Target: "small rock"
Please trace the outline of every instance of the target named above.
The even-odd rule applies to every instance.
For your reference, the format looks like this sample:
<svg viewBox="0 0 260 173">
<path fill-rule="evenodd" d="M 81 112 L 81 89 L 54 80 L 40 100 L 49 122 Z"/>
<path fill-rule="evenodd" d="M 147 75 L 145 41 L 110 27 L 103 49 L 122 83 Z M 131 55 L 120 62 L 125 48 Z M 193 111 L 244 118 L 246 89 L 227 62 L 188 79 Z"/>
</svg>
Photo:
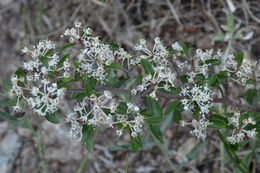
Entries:
<svg viewBox="0 0 260 173">
<path fill-rule="evenodd" d="M 82 158 L 82 152 L 84 149 L 80 143 L 78 143 L 69 138 L 66 132 L 69 132 L 61 129 L 65 129 L 65 127 L 60 124 L 57 125 L 49 123 L 50 122 L 44 121 L 42 125 L 44 131 L 43 140 L 44 146 L 46 146 L 45 151 L 45 156 L 47 160 L 57 160 L 62 163 L 68 163 L 72 160 L 80 161 Z"/>
<path fill-rule="evenodd" d="M 196 144 L 197 143 L 196 139 L 192 138 L 189 138 L 179 147 L 177 152 L 178 152 L 184 155 L 185 156 L 189 153 Z M 182 163 L 184 161 L 182 157 L 178 156 L 176 156 L 176 160 L 180 163 Z"/>
<path fill-rule="evenodd" d="M 24 137 L 30 137 L 32 134 L 33 133 L 29 130 L 21 127 L 18 127 L 17 130 L 19 136 Z"/>
<path fill-rule="evenodd" d="M 16 158 L 20 150 L 22 144 L 18 136 L 18 135 L 13 132 L 9 131 L 4 138 L 0 144 L 0 172 L 3 173 L 11 173 L 12 171 L 13 165 Z"/>
</svg>

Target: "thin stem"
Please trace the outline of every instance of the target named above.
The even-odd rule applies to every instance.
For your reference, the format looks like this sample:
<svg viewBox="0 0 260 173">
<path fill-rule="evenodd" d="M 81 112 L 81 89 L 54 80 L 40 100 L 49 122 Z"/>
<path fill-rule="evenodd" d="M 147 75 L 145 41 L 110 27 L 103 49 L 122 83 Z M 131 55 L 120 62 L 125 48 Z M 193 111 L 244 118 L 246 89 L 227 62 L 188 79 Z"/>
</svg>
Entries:
<svg viewBox="0 0 260 173">
<path fill-rule="evenodd" d="M 148 130 L 148 131 L 153 138 L 157 145 L 159 147 L 163 154 L 167 162 L 173 171 L 174 169 L 174 172 L 178 172 L 178 170 L 177 166 L 173 163 L 172 162 L 169 157 L 167 151 L 167 149 L 164 144 L 159 141 L 158 140 L 150 130 Z"/>
<path fill-rule="evenodd" d="M 42 173 L 46 173 L 47 171 L 47 162 L 44 155 L 44 145 L 41 140 L 41 136 L 36 132 L 31 123 L 31 121 L 29 120 L 30 122 L 28 123 L 29 125 L 29 129 L 32 133 L 35 140 L 35 142 L 37 150 L 38 157 L 40 161 L 40 165 L 41 171 Z"/>
<path fill-rule="evenodd" d="M 225 49 L 224 59 L 226 60 L 228 54 L 232 46 L 233 38 L 233 33 L 231 33 L 231 36 L 228 42 L 228 45 L 226 51 Z"/>
<path fill-rule="evenodd" d="M 86 164 L 88 157 L 88 156 L 91 151 L 93 147 L 93 145 L 99 132 L 99 128 L 97 127 L 95 132 L 91 143 L 91 147 L 89 151 L 88 149 L 87 152 L 84 157 L 81 163 L 79 169 L 78 167 L 77 173 L 82 173 L 83 170 Z"/>
<path fill-rule="evenodd" d="M 84 157 L 77 172 L 78 173 L 82 173 L 83 170 L 85 166 L 86 162 L 88 158 L 88 156 L 90 152 L 88 149 L 87 152 Z"/>
</svg>

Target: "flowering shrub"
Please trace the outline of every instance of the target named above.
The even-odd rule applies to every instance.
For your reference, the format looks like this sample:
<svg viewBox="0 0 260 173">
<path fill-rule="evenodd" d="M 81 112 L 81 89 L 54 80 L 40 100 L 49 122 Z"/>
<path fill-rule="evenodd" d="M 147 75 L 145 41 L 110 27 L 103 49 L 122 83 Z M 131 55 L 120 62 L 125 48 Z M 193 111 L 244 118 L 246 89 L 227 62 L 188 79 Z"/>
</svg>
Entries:
<svg viewBox="0 0 260 173">
<path fill-rule="evenodd" d="M 219 50 L 206 50 L 196 49 L 193 54 L 183 42 L 175 42 L 168 49 L 157 36 L 154 40 L 153 48 L 148 48 L 145 40 L 141 39 L 135 46 L 133 52 L 128 52 L 118 44 L 110 42 L 102 42 L 99 37 L 93 35 L 90 27 L 84 28 L 79 22 L 75 22 L 75 27 L 66 30 L 61 39 L 69 40 L 69 44 L 58 50 L 51 40 L 42 40 L 31 49 L 25 47 L 20 51 L 31 59 L 23 64 L 23 69 L 18 70 L 11 79 L 13 88 L 8 93 L 17 99 L 17 103 L 14 107 L 15 114 L 20 115 L 24 113 L 22 105 L 26 102 L 35 114 L 42 116 L 54 123 L 59 123 L 57 111 L 60 104 L 66 95 L 78 100 L 72 111 L 66 114 L 66 121 L 71 127 L 69 134 L 74 140 L 80 141 L 87 145 L 90 138 L 97 127 L 102 126 L 114 129 L 116 135 L 120 136 L 124 133 L 130 133 L 130 148 L 136 153 L 142 146 L 142 135 L 149 131 L 161 143 L 165 142 L 159 124 L 168 116 L 172 116 L 174 122 L 183 127 L 191 126 L 190 134 L 202 140 L 207 140 L 207 130 L 211 128 L 216 130 L 227 151 L 233 151 L 229 155 L 235 163 L 239 161 L 235 152 L 240 143 L 250 138 L 259 138 L 260 122 L 258 92 L 260 88 L 259 67 L 255 61 L 243 57 L 243 53 L 239 52 L 235 55 Z M 76 58 L 64 53 L 66 49 L 71 48 L 77 52 Z M 167 108 L 163 110 L 163 98 L 167 101 Z M 246 167 L 239 165 L 240 170 L 246 170 Z M 82 84 L 82 88 L 76 87 L 78 83 Z M 191 115 L 185 119 L 184 115 Z"/>
</svg>

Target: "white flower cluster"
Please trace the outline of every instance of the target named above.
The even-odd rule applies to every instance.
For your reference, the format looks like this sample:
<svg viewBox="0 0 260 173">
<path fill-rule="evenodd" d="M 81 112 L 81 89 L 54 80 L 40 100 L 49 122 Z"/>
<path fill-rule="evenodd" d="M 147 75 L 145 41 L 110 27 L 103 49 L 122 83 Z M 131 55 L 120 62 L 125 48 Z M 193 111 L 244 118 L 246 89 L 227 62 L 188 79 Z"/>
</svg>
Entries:
<svg viewBox="0 0 260 173">
<path fill-rule="evenodd" d="M 195 107 L 195 103 L 200 109 L 200 113 L 204 119 L 206 117 L 204 116 L 210 112 L 209 108 L 212 106 L 212 99 L 211 95 L 212 91 L 211 90 L 207 84 L 201 86 L 195 85 L 192 87 L 189 86 L 182 88 L 180 95 L 187 97 L 181 100 L 183 101 L 181 101 L 184 106 L 184 110 L 189 110 L 189 108 L 193 108 Z"/>
<path fill-rule="evenodd" d="M 191 123 L 188 123 L 183 120 L 180 121 L 180 126 L 185 127 L 187 125 L 193 125 L 191 126 L 195 129 L 191 131 L 190 130 L 190 134 L 191 134 L 195 136 L 199 139 L 205 140 L 206 136 L 206 132 L 207 128 L 210 124 L 209 120 L 205 119 L 207 118 L 203 118 L 199 120 L 193 119 Z"/>
<path fill-rule="evenodd" d="M 116 63 L 121 64 L 123 68 L 127 65 L 129 71 L 135 66 L 143 65 L 146 74 L 141 76 L 142 78 L 141 84 L 137 85 L 131 92 L 135 96 L 138 91 L 148 95 L 152 98 L 157 100 L 157 91 L 163 89 L 169 91 L 175 86 L 176 76 L 181 76 L 180 72 L 185 72 L 189 69 L 188 78 L 188 85 L 182 88 L 180 95 L 184 97 L 181 102 L 185 111 L 198 109 L 199 119 L 193 119 L 191 123 L 180 122 L 183 127 L 187 124 L 191 125 L 195 128 L 190 133 L 200 139 L 206 139 L 206 129 L 210 125 L 209 120 L 205 117 L 209 114 L 212 104 L 212 91 L 210 87 L 207 83 L 196 84 L 195 76 L 199 74 L 205 76 L 205 83 L 210 75 L 209 72 L 215 70 L 210 68 L 214 65 L 218 65 L 214 72 L 226 71 L 233 80 L 243 85 L 250 79 L 257 79 L 256 71 L 256 62 L 244 58 L 241 67 L 237 68 L 237 62 L 236 57 L 232 54 L 223 54 L 219 49 L 215 54 L 212 50 L 205 50 L 197 49 L 194 57 L 190 59 L 190 64 L 186 59 L 182 60 L 181 56 L 187 54 L 185 47 L 177 42 L 171 44 L 172 50 L 168 50 L 157 36 L 154 40 L 154 44 L 151 50 L 147 48 L 146 41 L 142 38 L 134 48 L 137 51 L 135 55 L 130 54 L 115 43 L 102 43 L 99 37 L 92 36 L 92 31 L 89 27 L 83 28 L 80 22 L 75 22 L 73 28 L 66 30 L 63 36 L 68 36 L 71 43 L 80 43 L 82 47 L 74 64 L 76 73 L 89 78 L 93 77 L 103 86 L 104 82 L 108 79 L 108 72 L 107 67 Z M 20 51 L 24 54 L 30 55 L 31 59 L 23 64 L 25 73 L 21 70 L 14 75 L 11 79 L 13 86 L 9 92 L 11 96 L 18 97 L 16 106 L 14 106 L 15 112 L 21 112 L 20 103 L 22 99 L 26 101 L 38 115 L 45 116 L 56 112 L 61 99 L 64 97 L 66 89 L 58 86 L 58 80 L 70 77 L 71 66 L 67 57 L 60 58 L 58 54 L 52 53 L 56 46 L 49 40 L 42 40 L 30 51 L 26 46 Z M 71 124 L 70 136 L 74 139 L 78 140 L 82 140 L 82 131 L 84 125 L 96 127 L 97 126 L 106 126 L 111 128 L 118 127 L 116 134 L 121 137 L 124 129 L 128 129 L 131 136 L 135 138 L 141 132 L 144 121 L 144 117 L 140 113 L 139 107 L 129 102 L 126 105 L 126 109 L 125 113 L 118 111 L 119 107 L 111 92 L 105 90 L 102 95 L 96 94 L 86 97 L 75 106 L 73 112 L 67 115 L 66 121 Z M 253 137 L 257 134 L 256 129 L 248 130 L 245 129 L 248 124 L 255 124 L 252 118 L 245 119 L 242 125 L 239 124 L 240 113 L 235 113 L 234 116 L 228 119 L 230 125 L 234 126 L 232 136 L 228 137 L 228 141 L 232 144 L 240 143 L 246 137 Z"/>
<path fill-rule="evenodd" d="M 32 107 L 33 111 L 39 115 L 43 116 L 53 113 L 57 111 L 57 107 L 63 97 L 65 93 L 65 88 L 58 88 L 56 82 L 57 78 L 69 76 L 69 70 L 70 64 L 67 60 L 63 62 L 59 68 L 58 64 L 60 61 L 58 54 L 48 55 L 49 51 L 55 48 L 55 45 L 49 40 L 43 40 L 33 47 L 34 49 L 31 51 L 26 47 L 22 49 L 22 53 L 30 54 L 31 60 L 24 63 L 24 70 L 26 71 L 26 75 L 23 76 L 15 75 L 11 79 L 13 86 L 9 93 L 12 96 L 18 96 L 18 100 L 15 109 L 17 112 L 19 101 L 23 98 Z M 54 80 L 49 77 L 50 73 L 52 73 Z"/>
<path fill-rule="evenodd" d="M 239 83 L 243 85 L 246 85 L 247 80 L 250 79 L 254 79 L 255 76 L 253 75 L 256 75 L 256 67 L 257 63 L 258 62 L 247 59 L 244 59 L 242 64 L 238 71 L 237 70 L 236 75 L 239 79 Z"/>
<path fill-rule="evenodd" d="M 145 75 L 142 79 L 142 84 L 138 85 L 136 89 L 136 91 L 140 91 L 141 92 L 147 90 L 147 89 L 149 86 L 153 86 L 153 90 L 150 94 L 150 97 L 157 99 L 156 92 L 158 89 L 162 88 L 169 91 L 170 87 L 174 87 L 174 82 L 176 78 L 175 73 L 170 70 L 172 69 L 168 68 L 164 68 L 163 66 L 153 67 L 154 71 L 154 73 L 153 75 L 149 74 L 150 75 Z M 165 82 L 162 87 L 158 87 L 161 82 Z"/>
<path fill-rule="evenodd" d="M 120 136 L 122 135 L 122 131 L 125 127 L 129 126 L 129 127 L 131 131 L 131 136 L 135 138 L 136 136 L 137 138 L 138 133 L 140 133 L 144 122 L 144 118 L 139 112 L 139 107 L 129 102 L 127 104 L 127 115 L 117 114 L 116 115 L 116 119 L 115 123 L 118 124 L 122 124 L 122 128 L 121 129 L 116 131 L 117 135 Z M 133 116 L 134 117 L 133 119 L 129 119 L 129 116 Z"/>
<path fill-rule="evenodd" d="M 200 73 L 204 75 L 207 79 L 208 76 L 209 66 L 210 65 L 205 63 L 206 60 L 212 59 L 213 55 L 213 49 L 209 50 L 206 50 L 205 52 L 200 49 L 197 49 L 196 52 L 194 61 L 194 65 L 195 71 L 196 73 Z"/>
<path fill-rule="evenodd" d="M 134 48 L 135 50 L 144 52 L 145 54 L 146 55 L 142 55 L 136 58 L 135 62 L 130 63 L 134 65 L 140 64 L 139 63 L 142 58 L 143 59 L 147 59 L 151 62 L 159 63 L 163 65 L 167 65 L 169 63 L 167 59 L 167 58 L 169 55 L 169 53 L 165 46 L 162 43 L 158 37 L 157 36 L 154 40 L 154 45 L 152 51 L 147 48 L 146 44 L 146 40 L 142 39 L 139 42 Z"/>
<path fill-rule="evenodd" d="M 198 106 L 200 110 L 199 115 L 200 113 L 200 118 L 197 122 L 194 118 L 191 123 L 194 128 L 194 130 L 190 132 L 190 133 L 194 135 L 199 139 L 203 139 L 203 141 L 206 137 L 206 129 L 209 125 L 209 121 L 206 119 L 206 115 L 211 111 L 209 109 L 212 105 L 212 99 L 211 95 L 212 91 L 210 89 L 207 84 L 203 86 L 199 86 L 195 84 L 191 89 L 190 86 L 183 88 L 180 94 L 181 95 L 187 97 L 181 100 L 181 101 L 184 107 L 183 107 L 185 111 L 187 111 L 191 108 L 193 109 Z"/>
<path fill-rule="evenodd" d="M 115 50 L 111 49 L 111 45 L 108 43 L 102 43 L 99 37 L 94 37 L 90 34 L 92 34 L 92 29 L 88 28 L 83 29 L 83 33 L 81 33 L 81 23 L 77 22 L 75 22 L 75 27 L 77 28 L 66 29 L 66 30 L 63 36 L 67 36 L 70 38 L 70 42 L 74 43 L 76 40 L 80 42 L 83 46 L 83 48 L 80 53 L 77 57 L 78 66 L 77 71 L 78 72 L 82 75 L 86 74 L 90 77 L 94 77 L 96 79 L 100 81 L 106 81 L 107 77 L 107 73 L 105 67 L 110 65 L 115 62 L 122 60 L 122 64 L 126 58 L 128 61 L 131 57 L 131 55 L 126 52 L 123 48 L 118 48 L 118 50 Z"/>
<path fill-rule="evenodd" d="M 246 136 L 250 138 L 254 138 L 255 137 L 257 133 L 255 128 L 250 130 L 245 130 L 246 126 L 250 124 L 254 125 L 257 123 L 252 119 L 254 118 L 250 117 L 246 119 L 244 119 L 241 126 L 240 126 L 239 122 L 240 116 L 241 116 L 239 112 L 235 112 L 234 116 L 229 118 L 228 119 L 229 125 L 232 125 L 234 128 L 232 134 L 232 136 L 227 137 L 227 139 L 230 144 L 234 144 L 242 142 L 245 138 Z"/>
<path fill-rule="evenodd" d="M 237 62 L 235 56 L 232 54 L 228 54 L 226 55 L 219 49 L 217 52 L 216 58 L 221 60 L 223 62 L 219 65 L 219 69 L 216 69 L 222 71 L 227 71 L 233 73 L 237 70 Z"/>
<path fill-rule="evenodd" d="M 149 86 L 152 86 L 152 90 L 153 90 L 150 94 L 151 98 L 157 99 L 156 92 L 159 88 L 162 88 L 166 90 L 170 90 L 170 87 L 174 87 L 174 82 L 176 78 L 176 74 L 171 70 L 170 62 L 168 60 L 169 53 L 165 46 L 162 43 L 158 37 L 156 37 L 154 41 L 155 43 L 152 51 L 149 50 L 146 45 L 146 41 L 142 38 L 139 43 L 135 46 L 135 50 L 137 50 L 145 53 L 145 55 L 141 55 L 131 61 L 130 62 L 131 65 L 136 65 L 140 63 L 142 59 L 144 59 L 148 60 L 153 68 L 154 73 L 152 74 L 145 75 L 142 79 L 142 83 L 135 88 L 132 93 L 136 93 L 136 91 L 138 91 L 142 92 L 148 89 Z M 159 87 L 160 82 L 164 82 L 163 86 Z"/>
<path fill-rule="evenodd" d="M 196 51 L 194 65 L 196 74 L 200 73 L 204 75 L 207 79 L 208 75 L 209 67 L 210 64 L 206 64 L 205 61 L 211 59 L 221 60 L 221 63 L 216 70 L 216 72 L 222 71 L 226 71 L 231 73 L 233 74 L 234 73 L 235 75 L 231 77 L 232 80 L 244 86 L 245 86 L 248 79 L 254 79 L 257 74 L 257 62 L 244 57 L 241 67 L 237 68 L 237 62 L 236 57 L 232 54 L 228 54 L 226 55 L 222 53 L 220 49 L 218 50 L 216 54 L 213 54 L 213 49 L 204 51 L 200 50 L 202 49 L 197 49 Z"/>
<path fill-rule="evenodd" d="M 201 119 L 198 121 L 194 119 L 192 121 L 192 123 L 191 123 L 194 128 L 194 130 L 190 131 L 190 135 L 191 134 L 195 136 L 199 139 L 200 139 L 204 140 L 206 137 L 206 130 L 209 125 L 210 125 L 209 120 L 202 118 L 204 119 Z"/>
<path fill-rule="evenodd" d="M 91 95 L 90 98 L 86 97 L 74 107 L 74 112 L 67 115 L 67 122 L 71 123 L 71 129 L 69 134 L 72 138 L 80 141 L 82 137 L 82 127 L 85 123 L 86 125 L 99 126 L 104 125 L 113 128 L 116 124 L 121 124 L 122 126 L 120 130 L 116 130 L 116 134 L 121 137 L 122 133 L 122 130 L 127 127 L 129 127 L 131 131 L 131 137 L 137 137 L 137 134 L 141 132 L 142 125 L 144 122 L 144 118 L 139 112 L 139 108 L 131 103 L 127 103 L 127 111 L 125 115 L 116 113 L 117 107 L 118 106 L 113 98 L 112 94 L 108 91 L 104 91 L 104 94 L 98 97 L 94 94 Z"/>
</svg>

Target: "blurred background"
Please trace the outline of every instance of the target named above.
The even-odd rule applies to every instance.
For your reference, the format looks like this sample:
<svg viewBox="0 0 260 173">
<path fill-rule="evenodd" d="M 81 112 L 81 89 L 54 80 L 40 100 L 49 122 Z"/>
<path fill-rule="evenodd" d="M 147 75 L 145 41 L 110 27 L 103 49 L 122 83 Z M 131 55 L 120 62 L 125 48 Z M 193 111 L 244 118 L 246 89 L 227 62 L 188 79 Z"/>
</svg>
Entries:
<svg viewBox="0 0 260 173">
<path fill-rule="evenodd" d="M 225 49 L 227 44 L 223 42 L 213 43 L 213 37 L 224 32 L 220 26 L 226 23 L 225 11 L 233 11 L 235 23 L 240 23 L 244 33 L 254 32 L 253 37 L 248 41 L 236 41 L 232 47 L 234 51 L 239 50 L 244 51 L 247 57 L 258 60 L 260 53 L 260 0 L 254 0 L 132 0 L 0 0 L 0 86 L 2 91 L 6 88 L 4 81 L 21 66 L 26 57 L 21 55 L 20 51 L 23 46 L 31 47 L 43 38 L 48 38 L 54 41 L 57 47 L 61 47 L 65 43 L 60 37 L 66 28 L 73 25 L 74 21 L 80 21 L 83 25 L 92 27 L 95 35 L 100 35 L 102 40 L 117 42 L 129 51 L 141 37 L 147 39 L 148 47 L 152 46 L 154 37 L 160 36 L 165 45 L 169 46 L 176 41 L 184 41 L 189 47 L 206 49 L 215 48 Z M 8 119 L 4 118 L 4 113 L 12 115 L 12 110 L 5 106 L 0 106 L 0 164 L 0 173 L 36 173 L 40 172 L 61 173 L 71 173 L 77 171 L 86 151 L 83 145 L 75 142 L 67 137 L 69 128 L 63 117 L 68 112 L 69 102 L 65 100 L 59 115 L 62 122 L 58 125 L 53 125 L 42 118 L 34 115 L 30 111 L 26 112 L 30 126 L 26 126 L 24 122 L 20 123 L 13 117 Z M 116 137 L 113 130 L 103 128 L 97 137 L 96 143 L 92 152 L 89 156 L 84 171 L 88 173 L 103 172 L 124 172 L 128 158 L 129 172 L 172 172 L 171 168 L 160 149 L 152 145 L 135 154 L 122 147 L 115 147 L 115 144 L 127 144 L 129 139 L 127 135 L 120 138 Z M 206 144 L 202 146 L 200 150 L 196 150 L 196 157 L 180 170 L 185 173 L 200 172 L 220 172 L 221 165 L 220 160 L 219 142 L 213 132 Z M 189 135 L 189 129 L 180 127 L 171 122 L 164 133 L 168 143 L 169 150 L 174 149 L 179 154 L 170 154 L 169 159 L 174 163 L 179 164 L 183 162 L 183 157 L 189 155 L 192 149 L 197 146 L 197 139 Z M 1 95 L 1 102 L 6 101 Z M 260 171 L 259 166 L 255 169 Z"/>
</svg>

